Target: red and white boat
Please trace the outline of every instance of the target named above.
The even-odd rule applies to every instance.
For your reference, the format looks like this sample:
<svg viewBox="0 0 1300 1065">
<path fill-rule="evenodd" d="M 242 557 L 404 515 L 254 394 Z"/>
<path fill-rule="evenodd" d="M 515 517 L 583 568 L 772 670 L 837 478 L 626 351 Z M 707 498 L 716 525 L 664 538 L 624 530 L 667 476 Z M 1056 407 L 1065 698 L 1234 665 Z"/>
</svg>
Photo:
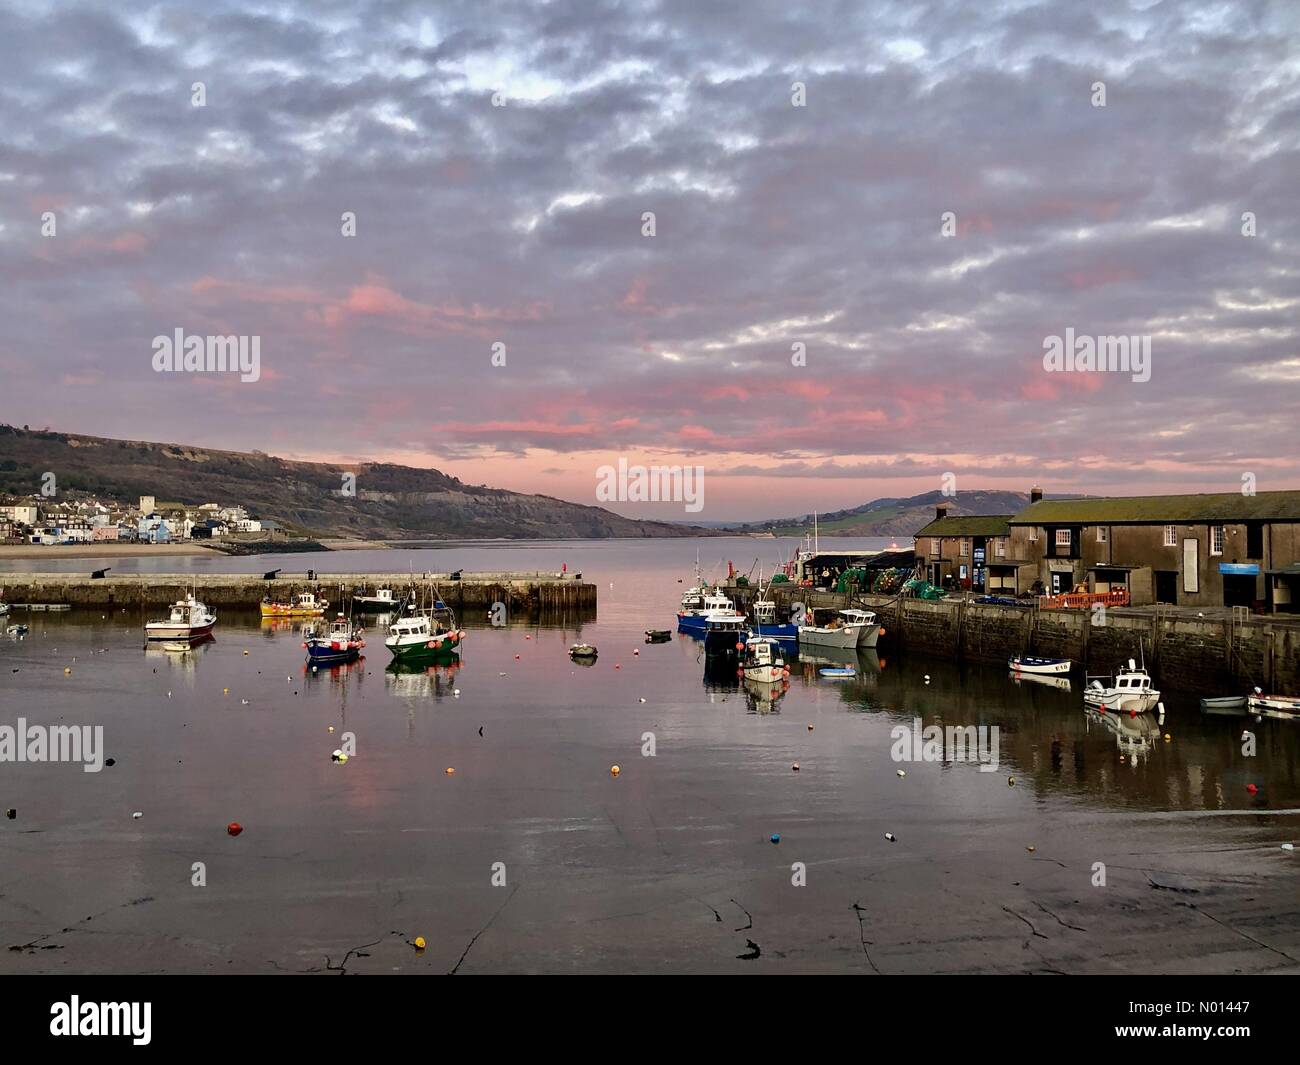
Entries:
<svg viewBox="0 0 1300 1065">
<path fill-rule="evenodd" d="M 217 619 L 215 614 L 192 594 L 172 605 L 168 620 L 148 622 L 145 627 L 146 635 L 149 640 L 168 641 L 196 641 L 210 635 Z"/>
<path fill-rule="evenodd" d="M 1300 720 L 1300 697 L 1292 696 L 1263 694 L 1257 687 L 1254 693 L 1249 696 L 1247 700 L 1249 711 L 1257 715 L 1283 719 L 1291 719 Z"/>
</svg>

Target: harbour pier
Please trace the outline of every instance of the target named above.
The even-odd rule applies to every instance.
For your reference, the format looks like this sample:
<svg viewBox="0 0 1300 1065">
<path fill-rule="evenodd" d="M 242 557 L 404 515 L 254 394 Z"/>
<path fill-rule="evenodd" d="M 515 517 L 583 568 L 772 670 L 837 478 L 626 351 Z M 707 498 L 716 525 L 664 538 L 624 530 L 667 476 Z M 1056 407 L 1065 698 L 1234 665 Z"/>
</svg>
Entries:
<svg viewBox="0 0 1300 1065">
<path fill-rule="evenodd" d="M 346 610 L 354 593 L 389 587 L 399 601 L 414 591 L 418 600 L 431 592 L 457 611 L 487 609 L 500 602 L 513 612 L 595 612 L 597 601 L 596 585 L 581 579 L 581 574 L 532 572 L 428 573 L 277 573 L 272 579 L 259 574 L 139 573 L 94 577 L 86 573 L 17 573 L 0 575 L 5 600 L 17 609 L 154 607 L 170 605 L 191 592 L 209 606 L 256 609 L 264 598 L 285 602 L 298 592 L 311 591 L 326 598 L 332 607 Z"/>
<path fill-rule="evenodd" d="M 807 609 L 841 609 L 852 606 L 874 611 L 886 630 L 880 646 L 973 662 L 1004 663 L 1015 654 L 1070 659 L 1087 674 L 1108 675 L 1130 658 L 1145 660 L 1164 688 L 1202 694 L 1242 694 L 1257 686 L 1271 694 L 1300 695 L 1300 615 L 1259 615 L 1243 608 L 1109 607 L 1101 624 L 1088 609 L 1045 609 L 1034 605 L 981 604 L 961 595 L 939 600 L 833 592 L 777 583 L 767 593 L 783 609 L 802 602 Z M 723 588 L 742 610 L 758 595 L 756 588 L 731 584 Z"/>
</svg>

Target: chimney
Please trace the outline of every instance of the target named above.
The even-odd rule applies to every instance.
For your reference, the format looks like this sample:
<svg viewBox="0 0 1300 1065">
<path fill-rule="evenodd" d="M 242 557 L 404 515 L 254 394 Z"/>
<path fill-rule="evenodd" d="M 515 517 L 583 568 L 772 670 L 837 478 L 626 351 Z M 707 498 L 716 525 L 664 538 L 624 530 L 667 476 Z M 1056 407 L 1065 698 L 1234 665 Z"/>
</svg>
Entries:
<svg viewBox="0 0 1300 1065">
<path fill-rule="evenodd" d="M 1043 496 L 1043 490 L 1037 485 L 1031 486 L 1030 495 L 1030 503 L 1036 503 L 1042 500 Z"/>
<path fill-rule="evenodd" d="M 941 519 L 947 516 L 947 512 L 949 508 L 949 503 L 940 503 L 936 505 L 936 519 Z"/>
</svg>

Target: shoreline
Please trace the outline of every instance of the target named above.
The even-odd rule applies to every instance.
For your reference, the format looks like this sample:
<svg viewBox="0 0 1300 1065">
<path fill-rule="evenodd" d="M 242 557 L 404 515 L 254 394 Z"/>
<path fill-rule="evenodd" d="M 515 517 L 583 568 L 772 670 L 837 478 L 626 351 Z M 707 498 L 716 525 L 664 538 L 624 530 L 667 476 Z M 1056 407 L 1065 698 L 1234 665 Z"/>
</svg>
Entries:
<svg viewBox="0 0 1300 1065">
<path fill-rule="evenodd" d="M 34 559 L 81 559 L 218 555 L 223 553 L 218 550 L 192 541 L 181 543 L 149 544 L 134 544 L 107 541 L 100 543 L 51 546 L 20 544 L 0 544 L 0 560 L 11 559 L 21 560 Z"/>
</svg>

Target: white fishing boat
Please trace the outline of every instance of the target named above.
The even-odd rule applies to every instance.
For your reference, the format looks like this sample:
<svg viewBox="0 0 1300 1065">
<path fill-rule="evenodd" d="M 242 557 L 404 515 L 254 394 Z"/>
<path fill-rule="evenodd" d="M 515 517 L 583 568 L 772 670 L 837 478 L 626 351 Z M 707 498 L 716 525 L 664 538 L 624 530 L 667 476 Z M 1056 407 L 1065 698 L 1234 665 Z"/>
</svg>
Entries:
<svg viewBox="0 0 1300 1065">
<path fill-rule="evenodd" d="M 392 588 L 377 588 L 373 594 L 354 594 L 352 598 L 354 612 L 380 613 L 395 612 L 401 605 L 401 600 L 395 598 Z"/>
<path fill-rule="evenodd" d="M 157 641 L 193 641 L 201 639 L 211 633 L 217 619 L 215 614 L 191 594 L 172 605 L 167 620 L 148 622 L 145 627 L 147 639 Z"/>
<path fill-rule="evenodd" d="M 1017 656 L 1010 659 L 1008 663 L 1009 668 L 1013 673 L 1046 676 L 1068 674 L 1071 668 L 1071 660 L 1022 656 Z"/>
<path fill-rule="evenodd" d="M 1084 691 L 1084 701 L 1087 706 L 1119 713 L 1144 712 L 1155 708 L 1159 703 L 1161 692 L 1154 687 L 1151 677 L 1144 668 L 1138 668 L 1134 660 L 1130 659 L 1127 668 L 1121 668 L 1108 686 L 1099 679 L 1092 679 Z"/>
<path fill-rule="evenodd" d="M 799 626 L 798 641 L 800 646 L 840 648 L 875 648 L 881 629 L 873 612 L 857 609 L 845 609 L 837 611 L 834 618 L 824 625 L 808 624 Z"/>
<path fill-rule="evenodd" d="M 773 638 L 750 635 L 746 641 L 746 649 L 741 662 L 741 669 L 745 680 L 773 682 L 784 679 L 789 674 L 789 670 L 782 656 L 777 643 Z"/>
<path fill-rule="evenodd" d="M 1264 694 L 1258 688 L 1246 700 L 1250 712 L 1264 716 L 1282 719 L 1300 719 L 1300 697 Z"/>
<path fill-rule="evenodd" d="M 748 621 L 746 617 L 733 609 L 705 614 L 703 635 L 707 654 L 733 654 L 742 650 L 748 635 Z"/>
</svg>

